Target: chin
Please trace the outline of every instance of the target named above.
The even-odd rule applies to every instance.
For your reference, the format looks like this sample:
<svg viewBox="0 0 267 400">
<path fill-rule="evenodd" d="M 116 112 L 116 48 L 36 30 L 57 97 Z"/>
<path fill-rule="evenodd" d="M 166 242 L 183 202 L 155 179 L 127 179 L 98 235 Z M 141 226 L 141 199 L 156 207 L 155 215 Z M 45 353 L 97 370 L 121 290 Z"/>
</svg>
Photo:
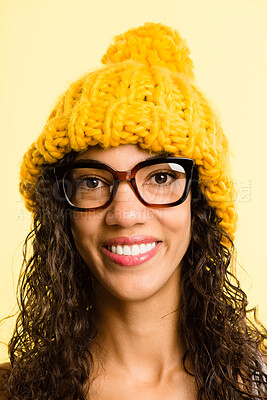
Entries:
<svg viewBox="0 0 267 400">
<path fill-rule="evenodd" d="M 178 293 L 179 281 L 179 274 L 180 268 L 176 268 L 174 272 L 169 276 L 160 276 L 159 271 L 153 273 L 153 275 L 149 274 L 129 277 L 129 275 L 122 277 L 116 277 L 113 282 L 110 280 L 103 281 L 98 279 L 95 288 L 97 297 L 101 299 L 110 299 L 112 298 L 127 302 L 140 302 L 155 298 L 156 298 L 160 305 L 164 298 L 171 296 L 176 297 L 175 294 Z M 159 298 L 162 296 L 161 301 Z"/>
</svg>

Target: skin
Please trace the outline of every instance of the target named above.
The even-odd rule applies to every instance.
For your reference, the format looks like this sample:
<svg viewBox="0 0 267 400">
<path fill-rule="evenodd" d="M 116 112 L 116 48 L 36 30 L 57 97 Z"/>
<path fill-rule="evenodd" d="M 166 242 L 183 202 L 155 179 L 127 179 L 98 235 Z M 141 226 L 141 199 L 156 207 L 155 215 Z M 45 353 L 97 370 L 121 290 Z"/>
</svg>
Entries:
<svg viewBox="0 0 267 400">
<path fill-rule="evenodd" d="M 184 203 L 174 207 L 155 209 L 144 206 L 135 196 L 128 183 L 122 182 L 114 199 L 108 208 L 88 213 L 73 212 L 71 218 L 72 233 L 78 250 L 90 269 L 95 279 L 94 285 L 99 328 L 98 342 L 102 352 L 95 352 L 96 376 L 90 391 L 90 399 L 139 399 L 139 395 L 141 399 L 196 399 L 196 391 L 194 379 L 183 370 L 182 359 L 184 353 L 181 339 L 178 332 L 180 264 L 189 245 L 191 236 L 191 218 L 190 193 Z M 162 242 L 161 248 L 153 258 L 140 265 L 133 267 L 123 267 L 110 260 L 102 251 L 101 246 L 106 239 L 122 236 L 138 235 L 152 235 Z M 94 147 L 77 156 L 77 159 L 93 159 L 106 163 L 119 170 L 127 170 L 151 156 L 135 145 L 125 145 L 105 150 Z"/>
</svg>

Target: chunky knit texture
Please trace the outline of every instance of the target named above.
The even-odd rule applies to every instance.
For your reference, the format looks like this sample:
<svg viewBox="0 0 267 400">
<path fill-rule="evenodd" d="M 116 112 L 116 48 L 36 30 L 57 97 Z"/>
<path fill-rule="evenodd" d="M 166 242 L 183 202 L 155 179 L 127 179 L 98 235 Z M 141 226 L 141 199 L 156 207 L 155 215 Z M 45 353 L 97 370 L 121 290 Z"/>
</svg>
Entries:
<svg viewBox="0 0 267 400">
<path fill-rule="evenodd" d="M 39 138 L 32 145 L 24 156 L 21 168 L 20 181 L 20 190 L 28 210 L 34 211 L 38 205 L 35 199 L 35 184 L 41 173 L 41 166 L 57 162 L 72 150 L 78 152 L 98 144 L 105 149 L 129 143 L 136 144 L 150 153 L 168 152 L 176 156 L 192 158 L 198 166 L 201 190 L 221 220 L 221 225 L 233 240 L 237 218 L 234 205 L 235 192 L 229 169 L 229 152 L 228 143 L 218 119 L 208 102 L 195 84 L 192 63 L 186 43 L 180 36 L 178 32 L 162 24 L 147 23 L 136 29 L 132 29 L 116 37 L 102 58 L 103 67 L 85 75 L 72 84 L 66 92 L 59 100 L 51 114 Z"/>
</svg>

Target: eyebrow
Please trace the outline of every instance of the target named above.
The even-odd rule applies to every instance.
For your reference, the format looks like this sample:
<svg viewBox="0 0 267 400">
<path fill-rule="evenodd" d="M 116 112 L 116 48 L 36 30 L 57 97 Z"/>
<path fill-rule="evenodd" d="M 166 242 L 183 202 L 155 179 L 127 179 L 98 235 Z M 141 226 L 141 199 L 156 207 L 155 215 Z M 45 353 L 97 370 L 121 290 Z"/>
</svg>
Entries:
<svg viewBox="0 0 267 400">
<path fill-rule="evenodd" d="M 168 154 L 166 153 L 161 153 L 163 154 L 159 154 L 140 160 L 140 162 L 148 160 L 158 159 L 161 158 L 168 157 Z M 89 162 L 87 161 L 94 163 L 103 163 L 103 161 L 87 158 L 85 159 L 79 159 L 73 162 L 76 163 L 74 164 L 81 162 Z"/>
</svg>

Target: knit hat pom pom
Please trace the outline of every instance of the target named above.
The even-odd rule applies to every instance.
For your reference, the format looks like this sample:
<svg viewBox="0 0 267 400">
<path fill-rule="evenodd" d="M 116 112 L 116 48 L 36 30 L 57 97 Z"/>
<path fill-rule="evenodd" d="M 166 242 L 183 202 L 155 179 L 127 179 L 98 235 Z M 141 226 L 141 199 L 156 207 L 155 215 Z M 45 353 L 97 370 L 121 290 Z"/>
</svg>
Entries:
<svg viewBox="0 0 267 400">
<path fill-rule="evenodd" d="M 193 62 L 189 56 L 190 52 L 185 41 L 176 30 L 159 23 L 146 23 L 138 28 L 131 29 L 124 33 L 119 35 L 114 38 L 114 43 L 110 45 L 106 53 L 101 60 L 103 64 L 123 62 L 130 59 L 149 64 L 151 66 L 155 66 L 166 67 L 172 71 L 182 73 L 189 78 L 194 78 L 193 67 Z"/>
</svg>

